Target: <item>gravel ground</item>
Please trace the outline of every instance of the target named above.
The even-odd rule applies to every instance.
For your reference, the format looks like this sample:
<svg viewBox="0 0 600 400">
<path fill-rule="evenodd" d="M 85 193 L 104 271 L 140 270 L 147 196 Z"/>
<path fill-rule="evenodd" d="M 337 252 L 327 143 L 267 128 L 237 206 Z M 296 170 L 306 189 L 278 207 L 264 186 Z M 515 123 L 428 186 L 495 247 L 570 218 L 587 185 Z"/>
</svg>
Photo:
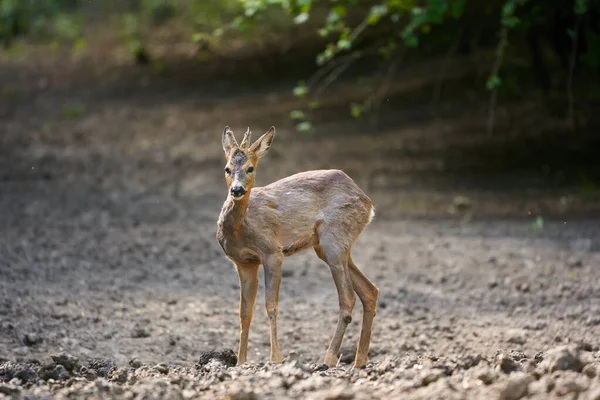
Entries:
<svg viewBox="0 0 600 400">
<path fill-rule="evenodd" d="M 68 74 L 3 66 L 2 85 L 16 89 L 1 109 L 0 196 L 0 398 L 96 398 L 368 399 L 409 398 L 413 399 L 554 398 L 600 399 L 600 219 L 574 219 L 567 211 L 534 223 L 539 204 L 578 204 L 568 192 L 552 193 L 493 187 L 495 183 L 452 185 L 419 180 L 419 151 L 411 161 L 380 150 L 386 147 L 426 146 L 416 137 L 438 130 L 439 124 L 416 126 L 377 136 L 350 131 L 350 122 L 338 121 L 314 136 L 299 137 L 286 123 L 288 95 L 274 90 L 241 94 L 223 86 L 169 87 L 144 76 L 111 81 L 110 77 L 79 79 Z M 345 338 L 339 366 L 326 370 L 321 364 L 337 318 L 337 297 L 328 267 L 309 251 L 285 260 L 279 315 L 280 343 L 286 361 L 279 366 L 268 363 L 268 322 L 262 306 L 263 280 L 250 336 L 248 365 L 231 366 L 238 335 L 238 279 L 216 241 L 216 222 L 225 194 L 220 132 L 228 124 L 239 134 L 249 123 L 256 135 L 275 123 L 279 128 L 272 150 L 257 169 L 259 186 L 306 168 L 343 168 L 372 196 L 379 214 L 355 244 L 353 259 L 381 290 L 368 367 L 363 370 L 350 370 L 359 331 L 360 303 Z"/>
</svg>

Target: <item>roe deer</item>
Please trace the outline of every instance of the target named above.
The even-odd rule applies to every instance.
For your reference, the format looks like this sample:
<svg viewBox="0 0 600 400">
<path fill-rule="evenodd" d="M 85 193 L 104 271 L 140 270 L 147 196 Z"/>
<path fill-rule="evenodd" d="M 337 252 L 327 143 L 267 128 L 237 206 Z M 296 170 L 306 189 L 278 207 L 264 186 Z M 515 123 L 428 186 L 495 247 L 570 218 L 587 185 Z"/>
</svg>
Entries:
<svg viewBox="0 0 600 400">
<path fill-rule="evenodd" d="M 329 265 L 338 293 L 340 310 L 336 329 L 323 362 L 329 366 L 336 366 L 347 325 L 351 322 L 357 294 L 363 305 L 362 325 L 353 367 L 360 368 L 367 364 L 371 333 L 379 290 L 356 266 L 351 257 L 351 249 L 358 237 L 374 216 L 374 209 L 370 198 L 341 170 L 317 170 L 298 173 L 265 186 L 253 188 L 258 160 L 268 152 L 275 133 L 274 126 L 252 145 L 249 128 L 239 146 L 229 126 L 223 132 L 222 143 L 226 158 L 225 177 L 228 188 L 228 195 L 219 216 L 217 239 L 226 255 L 235 264 L 240 280 L 240 337 L 238 355 L 238 365 L 246 362 L 249 331 L 258 287 L 258 270 L 261 263 L 264 267 L 266 308 L 270 326 L 270 361 L 281 362 L 282 356 L 278 345 L 277 332 L 278 301 L 283 258 L 312 247 L 319 258 Z"/>
</svg>

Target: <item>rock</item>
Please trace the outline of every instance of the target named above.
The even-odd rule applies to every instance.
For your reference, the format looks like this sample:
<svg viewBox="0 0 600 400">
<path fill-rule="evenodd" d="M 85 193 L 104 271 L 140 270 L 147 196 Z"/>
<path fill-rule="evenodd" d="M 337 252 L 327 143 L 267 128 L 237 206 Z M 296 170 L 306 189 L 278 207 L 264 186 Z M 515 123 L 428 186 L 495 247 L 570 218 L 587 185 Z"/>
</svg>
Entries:
<svg viewBox="0 0 600 400">
<path fill-rule="evenodd" d="M 325 364 L 320 364 L 316 366 L 311 370 L 314 372 L 326 371 L 330 368 Z"/>
<path fill-rule="evenodd" d="M 48 364 L 41 367 L 38 371 L 38 377 L 43 380 L 47 380 L 52 379 L 57 380 L 64 380 L 68 379 L 72 376 L 63 365 L 57 364 Z"/>
<path fill-rule="evenodd" d="M 223 349 L 225 350 L 217 351 L 214 350 L 202 352 L 197 362 L 196 363 L 196 367 L 202 367 L 209 363 L 212 360 L 216 360 L 228 367 L 234 367 L 237 363 L 237 357 L 232 349 Z"/>
<path fill-rule="evenodd" d="M 127 369 L 123 368 L 114 368 L 109 371 L 107 378 L 109 381 L 118 383 L 123 384 L 127 382 L 128 373 Z"/>
<path fill-rule="evenodd" d="M 33 346 L 42 342 L 43 340 L 40 336 L 35 333 L 24 333 L 22 340 L 24 345 L 29 346 Z"/>
<path fill-rule="evenodd" d="M 511 356 L 504 353 L 500 353 L 496 358 L 497 364 L 502 372 L 508 374 L 512 372 L 520 370 L 520 366 Z"/>
<path fill-rule="evenodd" d="M 548 351 L 544 360 L 540 365 L 542 369 L 550 372 L 559 371 L 570 371 L 581 372 L 584 366 L 589 363 L 582 354 L 580 350 L 574 345 L 566 345 L 557 347 Z"/>
<path fill-rule="evenodd" d="M 147 328 L 139 326 L 135 326 L 131 333 L 131 337 L 134 338 L 146 338 L 151 336 L 150 332 Z"/>
<path fill-rule="evenodd" d="M 583 266 L 583 262 L 581 258 L 574 256 L 567 259 L 567 266 L 570 268 L 580 268 Z"/>
<path fill-rule="evenodd" d="M 352 390 L 348 387 L 344 385 L 340 385 L 338 386 L 334 386 L 333 388 L 327 389 L 315 394 L 315 399 L 324 400 L 350 400 L 355 398 L 354 394 Z"/>
<path fill-rule="evenodd" d="M 107 376 L 111 369 L 113 369 L 116 365 L 114 361 L 109 359 L 103 359 L 95 358 L 88 361 L 89 369 L 94 370 L 97 375 L 103 377 L 107 377 Z"/>
<path fill-rule="evenodd" d="M 589 380 L 585 377 L 571 371 L 568 371 L 559 376 L 556 382 L 556 386 L 554 392 L 559 396 L 565 396 L 568 394 L 574 394 L 575 399 L 578 394 L 588 390 L 589 384 Z"/>
<path fill-rule="evenodd" d="M 547 375 L 541 377 L 538 381 L 533 381 L 528 387 L 528 391 L 530 395 L 539 394 L 544 394 L 549 393 L 555 388 L 555 383 L 552 377 Z"/>
<path fill-rule="evenodd" d="M 478 379 L 484 383 L 485 385 L 489 385 L 495 382 L 498 378 L 498 376 L 492 369 L 488 368 L 484 368 L 483 370 L 476 375 Z"/>
<path fill-rule="evenodd" d="M 525 324 L 523 328 L 526 330 L 530 330 L 537 331 L 542 330 L 547 328 L 547 323 L 540 321 L 535 323 L 529 324 Z"/>
<path fill-rule="evenodd" d="M 68 371 L 74 371 L 78 366 L 80 360 L 76 357 L 71 355 L 64 352 L 51 356 L 52 360 L 57 364 L 64 366 Z"/>
<path fill-rule="evenodd" d="M 257 398 L 256 394 L 254 392 L 250 391 L 240 390 L 228 396 L 228 399 L 233 400 L 256 400 Z"/>
<path fill-rule="evenodd" d="M 143 365 L 142 362 L 135 358 L 132 358 L 129 362 L 129 366 L 133 369 L 137 369 L 141 367 Z"/>
<path fill-rule="evenodd" d="M 593 389 L 588 392 L 586 398 L 585 396 L 585 400 L 600 400 L 600 387 L 595 388 L 597 389 Z"/>
<path fill-rule="evenodd" d="M 37 365 L 27 363 L 25 364 L 16 364 L 11 362 L 7 362 L 0 365 L 0 381 L 4 381 L 7 382 L 13 379 L 17 379 L 24 383 L 34 382 L 38 377 L 37 373 L 38 367 Z"/>
<path fill-rule="evenodd" d="M 600 370 L 600 363 L 590 363 L 592 364 L 588 364 L 583 367 L 582 372 L 583 374 L 590 378 L 593 378 L 597 376 Z"/>
<path fill-rule="evenodd" d="M 169 368 L 167 364 L 165 363 L 158 363 L 154 368 L 154 369 L 163 374 L 168 374 L 169 370 Z"/>
<path fill-rule="evenodd" d="M 419 375 L 419 379 L 420 383 L 424 386 L 426 386 L 434 382 L 435 382 L 443 376 L 445 375 L 443 371 L 434 369 L 430 370 L 426 370 L 422 371 Z"/>
<path fill-rule="evenodd" d="M 527 339 L 524 333 L 520 330 L 512 330 L 507 334 L 509 334 L 509 338 L 507 340 L 508 343 L 523 345 L 527 342 Z"/>
<path fill-rule="evenodd" d="M 506 384 L 501 388 L 499 396 L 499 400 L 518 400 L 524 397 L 528 394 L 528 388 L 529 384 L 535 380 L 532 376 L 522 373 L 518 373 L 514 375 L 516 376 L 511 376 Z"/>
<path fill-rule="evenodd" d="M 20 389 L 18 387 L 10 385 L 0 385 L 0 394 L 2 394 L 8 396 L 13 396 L 17 397 L 20 393 Z"/>
<path fill-rule="evenodd" d="M 589 316 L 586 320 L 585 322 L 586 326 L 596 326 L 600 325 L 600 317 Z"/>
</svg>

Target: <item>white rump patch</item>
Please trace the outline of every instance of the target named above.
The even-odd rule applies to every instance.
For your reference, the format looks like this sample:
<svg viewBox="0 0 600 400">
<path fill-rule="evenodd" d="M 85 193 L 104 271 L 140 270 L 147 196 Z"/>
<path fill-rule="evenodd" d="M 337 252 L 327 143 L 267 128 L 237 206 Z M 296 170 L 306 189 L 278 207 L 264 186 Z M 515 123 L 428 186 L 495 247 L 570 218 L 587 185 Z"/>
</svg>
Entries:
<svg viewBox="0 0 600 400">
<path fill-rule="evenodd" d="M 370 214 L 369 218 L 368 223 L 372 223 L 371 222 L 375 216 L 375 212 L 374 208 L 371 208 Z"/>
</svg>

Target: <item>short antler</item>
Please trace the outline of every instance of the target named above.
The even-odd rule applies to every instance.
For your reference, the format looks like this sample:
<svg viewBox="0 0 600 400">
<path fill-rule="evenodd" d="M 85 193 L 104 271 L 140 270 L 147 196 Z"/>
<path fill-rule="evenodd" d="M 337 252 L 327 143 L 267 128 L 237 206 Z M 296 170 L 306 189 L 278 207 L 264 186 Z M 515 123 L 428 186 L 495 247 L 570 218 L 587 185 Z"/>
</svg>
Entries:
<svg viewBox="0 0 600 400">
<path fill-rule="evenodd" d="M 251 140 L 251 132 L 249 128 L 250 127 L 248 127 L 243 139 L 240 145 L 240 148 L 245 149 L 246 149 L 250 146 Z"/>
</svg>

